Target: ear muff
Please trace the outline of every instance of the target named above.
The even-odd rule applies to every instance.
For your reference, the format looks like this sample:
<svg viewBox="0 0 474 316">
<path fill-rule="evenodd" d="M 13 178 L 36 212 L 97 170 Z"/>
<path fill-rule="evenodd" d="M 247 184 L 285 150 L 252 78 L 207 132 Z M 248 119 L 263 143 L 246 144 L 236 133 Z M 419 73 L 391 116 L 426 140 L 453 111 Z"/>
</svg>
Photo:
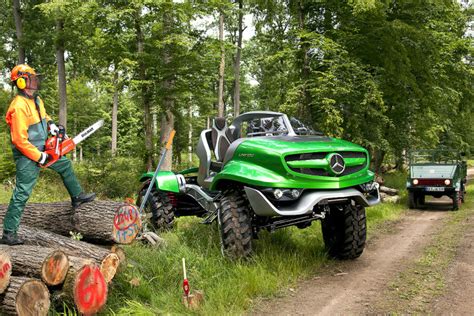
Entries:
<svg viewBox="0 0 474 316">
<path fill-rule="evenodd" d="M 21 78 L 23 77 L 19 78 L 18 78 L 16 82 L 17 87 L 21 90 L 25 89 L 26 87 L 26 82 L 25 78 Z"/>
</svg>

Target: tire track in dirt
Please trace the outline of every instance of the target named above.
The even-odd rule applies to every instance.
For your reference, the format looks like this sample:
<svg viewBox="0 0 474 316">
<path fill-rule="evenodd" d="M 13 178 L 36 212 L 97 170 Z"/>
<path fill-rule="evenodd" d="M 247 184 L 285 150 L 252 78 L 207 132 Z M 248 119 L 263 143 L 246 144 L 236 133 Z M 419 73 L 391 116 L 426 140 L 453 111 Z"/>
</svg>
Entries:
<svg viewBox="0 0 474 316">
<path fill-rule="evenodd" d="M 262 307 L 251 313 L 256 315 L 270 313 L 280 315 L 328 315 L 349 313 L 354 314 L 364 312 L 372 301 L 376 300 L 382 293 L 388 281 L 401 271 L 414 259 L 420 255 L 424 247 L 431 241 L 431 237 L 446 215 L 446 211 L 410 211 L 397 225 L 393 232 L 374 240 L 369 241 L 363 255 L 355 261 L 335 262 L 334 270 L 328 270 L 316 279 L 303 282 L 293 297 L 287 297 L 264 303 Z"/>
<path fill-rule="evenodd" d="M 302 282 L 292 296 L 264 301 L 249 314 L 256 315 L 272 314 L 277 315 L 321 315 L 358 314 L 365 313 L 371 310 L 371 302 L 376 302 L 381 299 L 388 282 L 407 267 L 412 261 L 419 257 L 423 250 L 430 242 L 434 234 L 440 227 L 450 208 L 450 199 L 442 199 L 429 204 L 431 210 L 422 211 L 418 210 L 411 211 L 393 226 L 392 231 L 369 241 L 362 256 L 358 260 L 341 262 L 336 261 L 329 269 L 325 269 L 322 275 L 318 276 L 312 280 Z"/>
</svg>

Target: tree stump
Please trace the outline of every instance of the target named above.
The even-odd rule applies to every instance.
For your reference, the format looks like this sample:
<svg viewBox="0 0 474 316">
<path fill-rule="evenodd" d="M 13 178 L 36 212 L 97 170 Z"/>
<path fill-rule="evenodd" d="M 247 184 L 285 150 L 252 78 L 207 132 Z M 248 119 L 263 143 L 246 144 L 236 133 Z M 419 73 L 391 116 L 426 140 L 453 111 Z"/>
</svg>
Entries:
<svg viewBox="0 0 474 316">
<path fill-rule="evenodd" d="M 11 262 L 11 258 L 9 254 L 1 250 L 0 251 L 0 294 L 4 293 L 9 284 L 10 280 L 12 267 Z"/>
<path fill-rule="evenodd" d="M 48 289 L 44 283 L 38 280 L 24 277 L 13 276 L 10 280 L 10 284 L 5 293 L 0 296 L 0 310 L 2 315 L 37 316 L 47 315 L 50 307 L 50 295 Z"/>
<path fill-rule="evenodd" d="M 86 203 L 73 210 L 70 202 L 45 203 L 32 203 L 27 205 L 22 216 L 22 223 L 29 226 L 53 232 L 65 236 L 70 236 L 70 232 L 80 233 L 84 240 L 102 244 L 119 243 L 130 243 L 138 233 L 141 226 L 141 222 L 135 207 L 123 202 L 107 201 L 93 201 L 95 202 Z M 7 210 L 7 205 L 0 205 L 0 220 L 2 221 Z"/>
<path fill-rule="evenodd" d="M 113 253 L 108 250 L 101 247 L 62 236 L 46 231 L 40 229 L 24 226 L 20 226 L 18 233 L 18 236 L 24 240 L 26 244 L 57 248 L 63 251 L 66 255 L 93 259 L 99 264 L 104 275 L 108 283 L 113 279 L 120 264 L 120 260 L 117 254 Z"/>
<path fill-rule="evenodd" d="M 63 251 L 50 248 L 46 248 L 39 246 L 34 246 L 22 245 L 12 246 L 0 245 L 0 251 L 2 251 L 9 254 L 12 262 L 12 271 L 13 275 L 24 276 L 42 279 L 46 285 L 55 286 L 63 283 L 69 268 L 69 262 L 67 256 Z"/>
</svg>

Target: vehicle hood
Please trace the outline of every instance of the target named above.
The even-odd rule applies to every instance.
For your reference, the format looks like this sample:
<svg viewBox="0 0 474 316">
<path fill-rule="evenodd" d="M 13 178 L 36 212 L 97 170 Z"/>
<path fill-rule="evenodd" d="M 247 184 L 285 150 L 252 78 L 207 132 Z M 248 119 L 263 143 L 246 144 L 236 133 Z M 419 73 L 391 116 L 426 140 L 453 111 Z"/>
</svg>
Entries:
<svg viewBox="0 0 474 316">
<path fill-rule="evenodd" d="M 279 154 L 284 155 L 291 153 L 300 152 L 325 151 L 325 152 L 346 151 L 366 151 L 363 147 L 344 140 L 342 140 L 325 136 L 270 136 L 266 137 L 261 137 L 249 138 L 242 140 L 246 145 L 254 147 L 257 149 L 265 149 L 268 151 L 278 152 Z"/>
</svg>

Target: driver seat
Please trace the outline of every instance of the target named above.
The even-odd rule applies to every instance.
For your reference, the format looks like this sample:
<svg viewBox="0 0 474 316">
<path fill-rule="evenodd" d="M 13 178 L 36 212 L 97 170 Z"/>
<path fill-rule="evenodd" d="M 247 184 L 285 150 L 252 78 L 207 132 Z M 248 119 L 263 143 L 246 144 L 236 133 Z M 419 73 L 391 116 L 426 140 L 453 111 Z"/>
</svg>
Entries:
<svg viewBox="0 0 474 316">
<path fill-rule="evenodd" d="M 226 120 L 224 117 L 218 117 L 213 120 L 212 130 L 211 135 L 214 152 L 217 162 L 222 163 L 224 159 L 226 153 L 231 144 L 235 139 L 230 129 L 228 128 Z"/>
</svg>

